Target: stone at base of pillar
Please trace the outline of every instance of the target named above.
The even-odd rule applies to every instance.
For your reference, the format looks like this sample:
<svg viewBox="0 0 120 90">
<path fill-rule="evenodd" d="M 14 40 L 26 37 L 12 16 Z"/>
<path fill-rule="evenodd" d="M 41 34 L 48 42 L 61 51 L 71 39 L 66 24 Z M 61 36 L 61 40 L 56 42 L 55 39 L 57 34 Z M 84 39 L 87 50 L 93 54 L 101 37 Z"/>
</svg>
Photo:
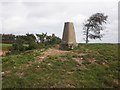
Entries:
<svg viewBox="0 0 120 90">
<path fill-rule="evenodd" d="M 63 49 L 68 50 L 73 49 L 78 46 L 78 44 L 74 45 L 76 44 L 61 44 L 60 47 L 60 49 L 65 50 Z"/>
</svg>

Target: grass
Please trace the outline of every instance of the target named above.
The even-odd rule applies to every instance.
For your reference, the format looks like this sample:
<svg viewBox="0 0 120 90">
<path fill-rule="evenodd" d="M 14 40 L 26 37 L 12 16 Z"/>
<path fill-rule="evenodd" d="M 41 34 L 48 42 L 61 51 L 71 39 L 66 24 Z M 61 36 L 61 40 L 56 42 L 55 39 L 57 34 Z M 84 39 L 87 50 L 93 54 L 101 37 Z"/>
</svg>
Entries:
<svg viewBox="0 0 120 90">
<path fill-rule="evenodd" d="M 8 44 L 0 43 L 0 49 L 3 50 L 9 50 L 12 46 L 12 44 Z"/>
<path fill-rule="evenodd" d="M 24 69 L 24 65 L 26 65 L 30 62 L 34 62 L 34 61 L 38 60 L 38 56 L 42 56 L 43 51 L 39 50 L 33 50 L 26 52 L 18 54 L 10 55 L 3 57 L 2 61 L 3 63 L 2 67 L 5 74 L 3 77 L 3 84 L 2 82 L 3 88 L 43 88 L 41 87 L 48 88 L 52 87 L 65 88 L 67 87 L 72 88 L 117 88 L 118 86 L 118 73 L 119 69 L 118 60 L 118 45 L 108 44 L 90 44 L 86 45 L 84 44 L 80 44 L 79 46 L 70 52 L 62 55 L 56 56 L 49 56 L 42 61 L 40 62 L 34 63 L 30 66 Z M 73 59 L 78 59 L 78 61 L 81 57 L 83 59 L 81 64 L 80 64 Z M 83 53 L 86 55 L 81 55 L 79 54 Z M 93 60 L 97 60 L 96 61 L 92 63 Z"/>
</svg>

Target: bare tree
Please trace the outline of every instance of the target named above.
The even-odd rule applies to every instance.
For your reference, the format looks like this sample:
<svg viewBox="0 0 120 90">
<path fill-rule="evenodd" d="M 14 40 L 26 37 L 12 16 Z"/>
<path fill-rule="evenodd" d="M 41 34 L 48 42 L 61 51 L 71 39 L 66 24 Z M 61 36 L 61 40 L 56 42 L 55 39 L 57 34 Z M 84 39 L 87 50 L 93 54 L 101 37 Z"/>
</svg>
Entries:
<svg viewBox="0 0 120 90">
<path fill-rule="evenodd" d="M 103 36 L 101 33 L 101 30 L 105 29 L 103 28 L 103 24 L 106 24 L 108 16 L 106 14 L 106 16 L 102 13 L 95 13 L 97 14 L 93 14 L 90 18 L 89 16 L 89 20 L 88 18 L 85 24 L 84 25 L 84 29 L 83 27 L 84 31 L 84 35 L 86 35 L 85 42 L 86 40 L 86 45 L 89 41 L 89 39 L 87 38 L 94 39 L 100 39 L 100 41 Z"/>
</svg>

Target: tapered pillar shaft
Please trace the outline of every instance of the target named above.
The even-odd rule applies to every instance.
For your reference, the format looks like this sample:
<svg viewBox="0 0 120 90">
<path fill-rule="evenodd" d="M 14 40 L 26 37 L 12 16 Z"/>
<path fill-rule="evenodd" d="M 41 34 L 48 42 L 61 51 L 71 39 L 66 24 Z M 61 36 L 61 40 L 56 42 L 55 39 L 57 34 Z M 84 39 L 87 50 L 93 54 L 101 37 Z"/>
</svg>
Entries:
<svg viewBox="0 0 120 90">
<path fill-rule="evenodd" d="M 73 23 L 71 22 L 65 22 L 64 27 L 64 29 L 62 39 L 62 46 L 61 44 L 62 48 L 69 48 L 73 49 L 77 44 L 76 43 L 76 37 Z"/>
</svg>

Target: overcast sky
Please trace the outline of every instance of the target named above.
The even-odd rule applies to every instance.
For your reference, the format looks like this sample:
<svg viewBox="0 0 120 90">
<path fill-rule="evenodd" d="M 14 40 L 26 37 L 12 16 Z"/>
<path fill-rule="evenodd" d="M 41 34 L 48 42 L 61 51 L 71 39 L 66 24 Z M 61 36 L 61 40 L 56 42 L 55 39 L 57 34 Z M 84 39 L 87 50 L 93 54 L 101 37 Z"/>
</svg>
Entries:
<svg viewBox="0 0 120 90">
<path fill-rule="evenodd" d="M 6 33 L 19 34 L 34 33 L 34 34 L 38 33 L 47 32 L 50 36 L 50 34 L 54 33 L 61 38 L 62 38 L 63 29 L 64 25 L 64 22 L 73 22 L 74 24 L 76 35 L 77 42 L 84 42 L 83 37 L 84 39 L 83 30 L 83 24 L 85 21 L 87 19 L 93 14 L 98 12 L 103 13 L 106 15 L 108 15 L 108 23 L 106 26 L 106 28 L 102 33 L 106 35 L 102 38 L 102 41 L 98 40 L 91 40 L 91 42 L 108 43 L 117 43 L 118 41 L 118 0 L 82 0 L 71 0 L 67 1 L 59 0 L 60 1 L 54 0 L 0 0 L 0 24 L 0 33 Z"/>
</svg>

